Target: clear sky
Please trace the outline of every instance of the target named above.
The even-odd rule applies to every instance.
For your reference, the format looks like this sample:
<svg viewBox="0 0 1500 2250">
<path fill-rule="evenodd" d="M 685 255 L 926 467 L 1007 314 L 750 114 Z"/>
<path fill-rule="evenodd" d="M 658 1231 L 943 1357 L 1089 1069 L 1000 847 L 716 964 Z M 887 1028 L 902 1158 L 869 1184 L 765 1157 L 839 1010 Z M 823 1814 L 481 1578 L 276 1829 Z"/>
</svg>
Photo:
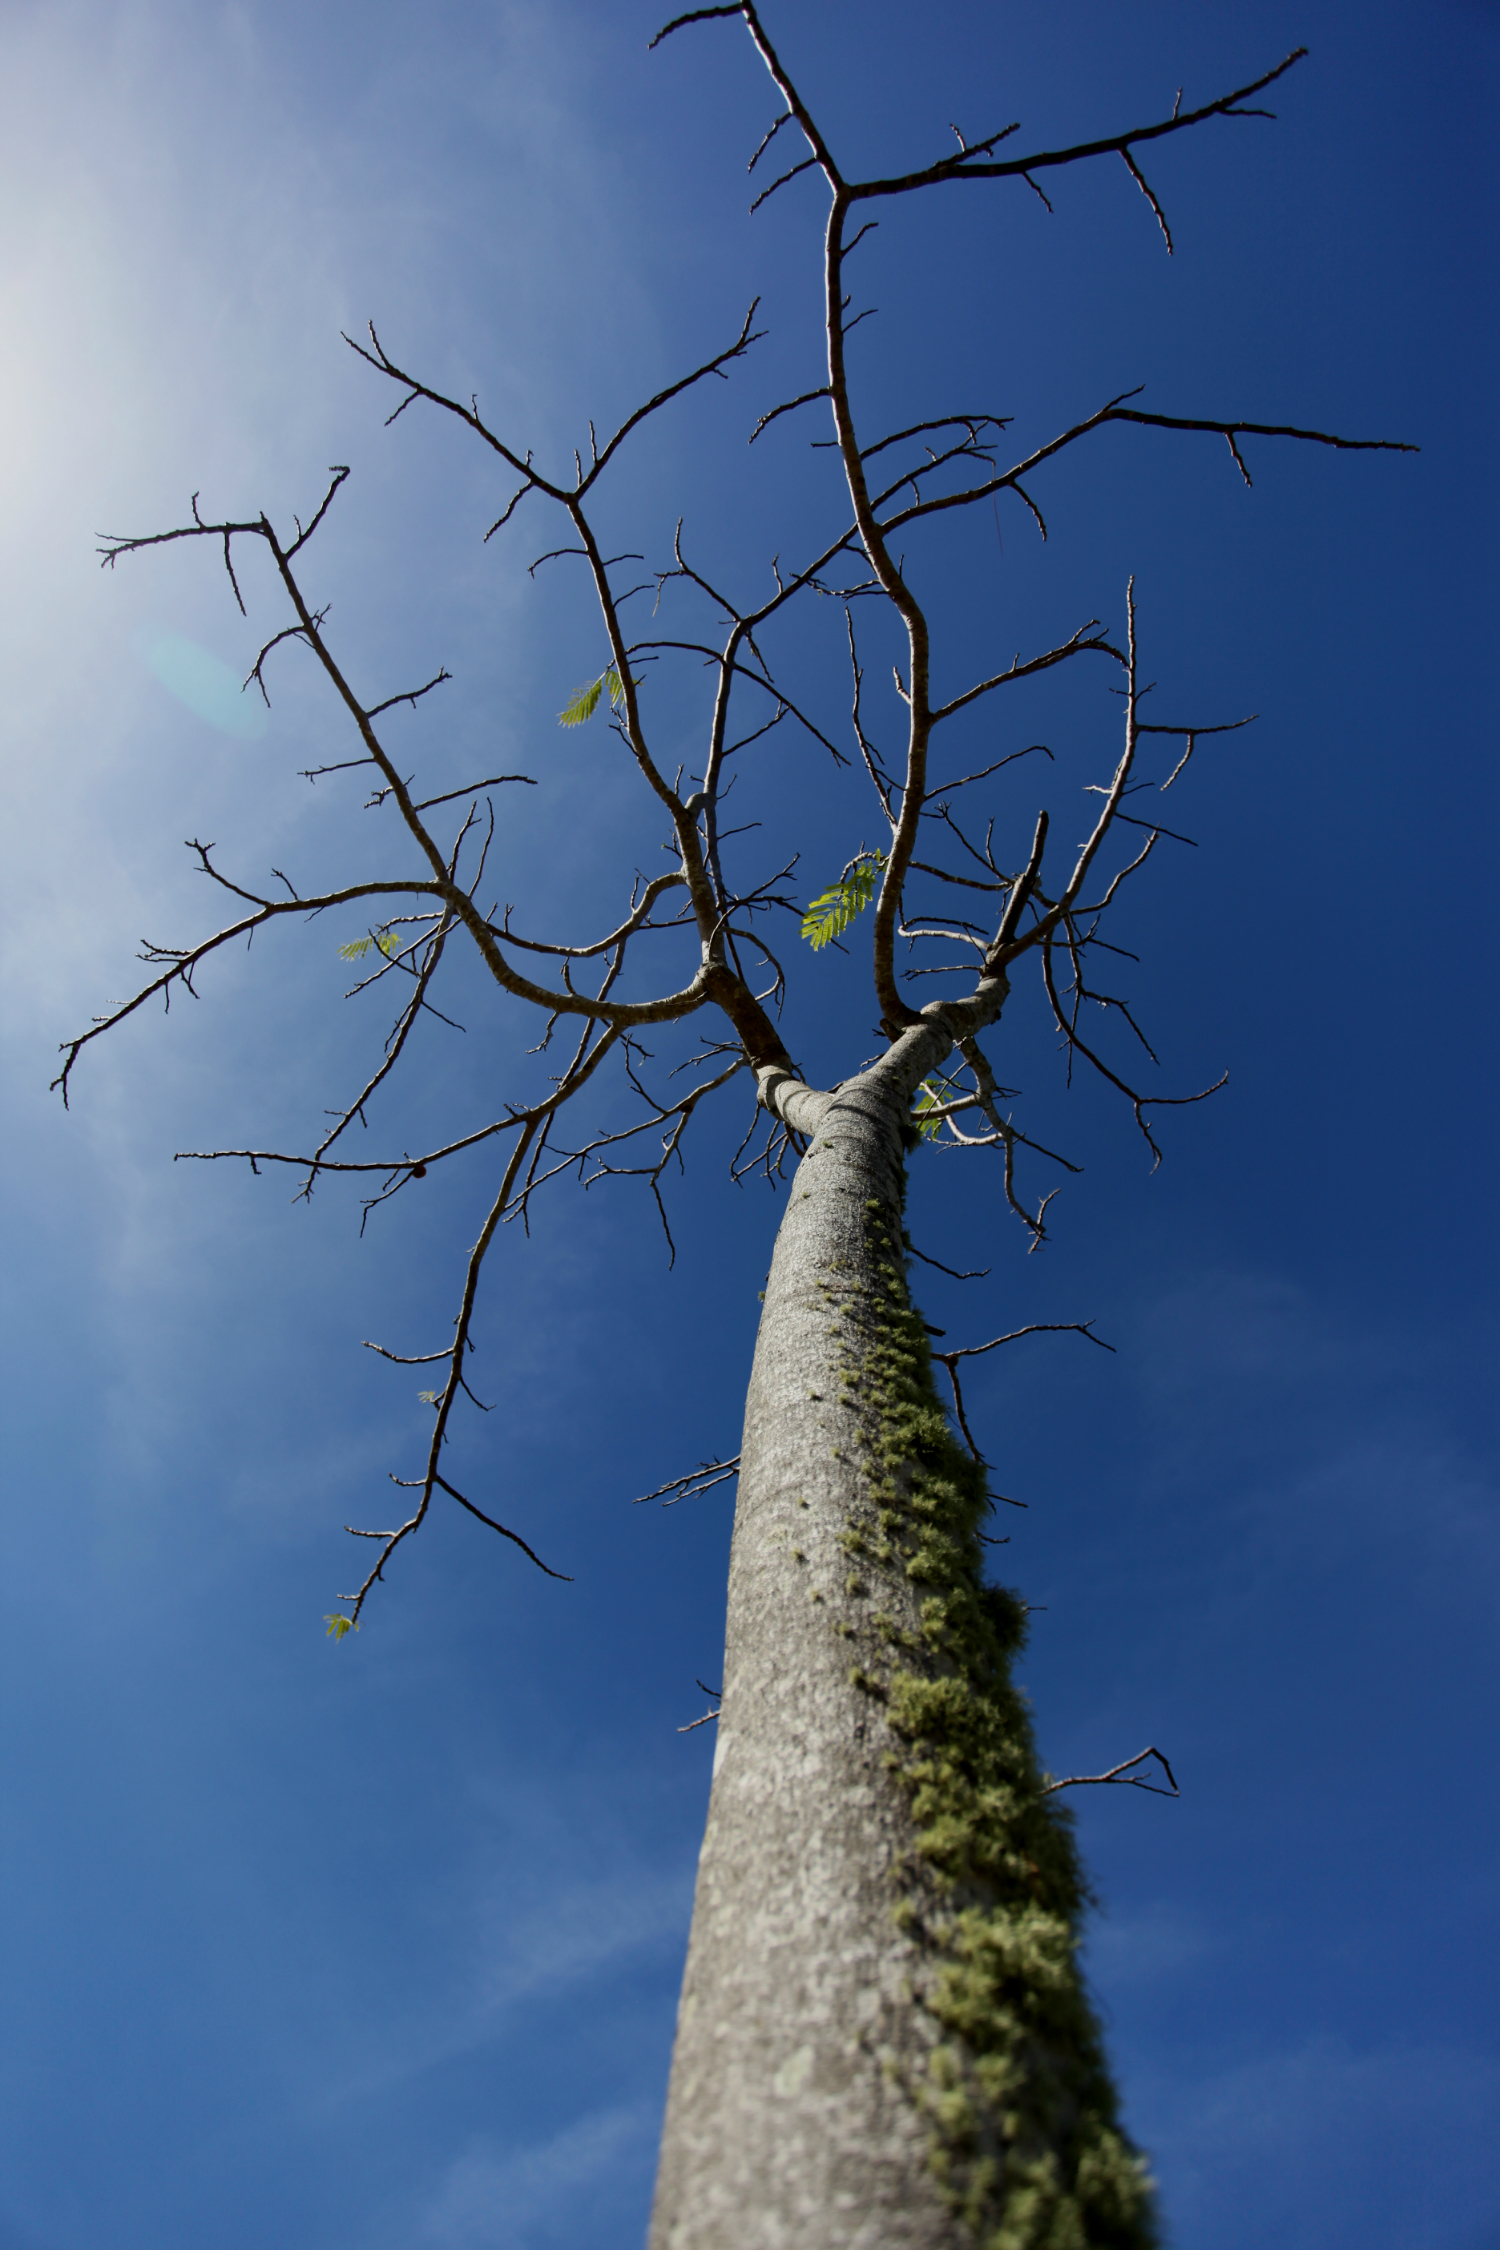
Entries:
<svg viewBox="0 0 1500 2250">
<path fill-rule="evenodd" d="M 607 528 L 655 564 L 683 515 L 704 561 L 760 584 L 825 519 L 811 426 L 743 443 L 757 413 L 818 379 L 817 247 L 823 204 L 799 181 L 752 222 L 743 167 L 775 109 L 743 33 L 716 26 L 646 53 L 657 15 L 634 0 L 12 0 L 0 21 L 0 537 L 5 541 L 3 1842 L 0 1842 L 0 2250 L 632 2250 L 643 2236 L 713 1729 L 678 1732 L 721 1653 L 728 1488 L 673 1510 L 630 1499 L 711 1451 L 732 1452 L 778 1205 L 724 1163 L 747 1119 L 723 1104 L 673 1191 L 670 1272 L 648 1197 L 629 1181 L 572 1189 L 505 1241 L 483 1302 L 462 1460 L 495 1507 L 576 1583 L 537 1574 L 457 1510 L 403 1552 L 357 1641 L 322 1636 L 350 1581 L 345 1522 L 378 1521 L 425 1435 L 415 1374 L 358 1348 L 431 1349 L 486 1201 L 488 1157 L 406 1194 L 359 1239 L 357 1203 L 333 1188 L 295 1209 L 285 1179 L 170 1161 L 175 1149 L 302 1144 L 367 1066 L 383 1028 L 344 991 L 337 946 L 363 925 L 282 932 L 203 977 L 198 1004 L 137 1020 L 82 1066 L 71 1114 L 46 1093 L 57 1042 L 129 988 L 140 937 L 180 943 L 208 926 L 182 837 L 218 842 L 226 866 L 362 867 L 379 840 L 343 785 L 298 770 L 350 753 L 328 698 L 292 652 L 267 716 L 220 692 L 284 617 L 248 573 L 248 624 L 209 551 L 96 568 L 94 533 L 314 505 L 330 461 L 351 464 L 312 573 L 340 646 L 373 692 L 456 676 L 423 714 L 398 722 L 423 775 L 526 770 L 497 845 L 496 889 L 557 931 L 607 925 L 621 872 L 657 850 L 599 724 L 564 736 L 555 712 L 598 667 L 599 636 L 566 564 L 533 583 L 534 526 L 479 543 L 506 495 L 458 434 L 392 402 L 338 340 L 373 316 L 391 347 L 559 461 L 730 336 L 759 292 L 759 356 L 663 423 L 621 469 Z M 953 1337 L 1091 1316 L 1118 1351 L 1037 1338 L 971 1384 L 985 1446 L 1027 1502 L 1003 1574 L 1038 1606 L 1027 1664 L 1044 1756 L 1055 1772 L 1090 1771 L 1158 1743 L 1178 1771 L 1181 1800 L 1081 1792 L 1080 1828 L 1101 1896 L 1091 1968 L 1177 2250 L 1496 2250 L 1493 122 L 1500 18 L 1462 0 L 767 0 L 767 21 L 853 170 L 925 159 L 1021 118 L 1027 140 L 1079 139 L 1195 102 L 1255 75 L 1305 41 L 1271 124 L 1218 125 L 1173 146 L 1151 170 L 1174 226 L 1174 257 L 1120 165 L 1068 176 L 1050 218 L 1023 185 L 969 189 L 892 216 L 861 277 L 880 316 L 859 331 L 870 408 L 1012 414 L 1024 445 L 1143 382 L 1162 411 L 1243 415 L 1420 443 L 1418 457 L 1251 450 L 1249 492 L 1215 440 L 1111 431 L 1041 484 L 1045 548 L 1020 510 L 972 527 L 930 568 L 935 610 L 962 654 L 1001 654 L 1097 614 L 1117 625 L 1132 570 L 1151 670 L 1177 709 L 1257 720 L 1180 785 L 1178 846 L 1143 886 L 1120 942 L 1170 1090 L 1232 1072 L 1211 1104 L 1165 1114 L 1166 1161 L 1153 1177 L 1125 1112 L 1102 1089 L 1064 1086 L 1040 1026 L 1021 1011 L 1003 1067 L 1039 1134 L 1084 1163 L 1031 1260 L 990 1179 L 951 1160 L 915 1159 L 912 1226 L 922 1247 L 990 1278 L 961 1286 L 932 1275 L 923 1306 Z M 490 1114 L 519 1082 L 513 1018 L 471 984 L 462 1033 L 434 1029 L 381 1121 L 395 1143 Z M 799 896 L 832 879 L 871 809 L 853 783 L 787 753 L 753 808 L 779 833 L 793 784 L 808 792 Z M 789 1043 L 822 1083 L 868 1051 L 860 965 L 803 952 Z M 788 658 L 831 729 L 848 693 L 836 636 L 792 638 Z M 994 727 L 1070 730 L 1086 746 L 1112 714 L 1065 690 Z M 664 706 L 691 760 L 702 696 L 690 677 Z"/>
</svg>

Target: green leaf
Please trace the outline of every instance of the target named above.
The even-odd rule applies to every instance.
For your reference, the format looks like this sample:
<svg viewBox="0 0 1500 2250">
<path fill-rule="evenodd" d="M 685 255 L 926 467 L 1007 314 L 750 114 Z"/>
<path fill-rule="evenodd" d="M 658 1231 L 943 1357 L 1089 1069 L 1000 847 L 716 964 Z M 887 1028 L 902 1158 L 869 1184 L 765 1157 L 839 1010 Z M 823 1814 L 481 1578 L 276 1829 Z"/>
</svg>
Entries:
<svg viewBox="0 0 1500 2250">
<path fill-rule="evenodd" d="M 804 912 L 800 933 L 815 951 L 821 949 L 842 935 L 869 903 L 874 893 L 877 876 L 888 864 L 885 852 L 878 848 L 858 853 L 835 886 L 817 896 Z"/>
<path fill-rule="evenodd" d="M 430 1405 L 436 1405 L 442 1394 L 434 1389 L 418 1392 L 419 1400 L 423 1403 Z"/>
<path fill-rule="evenodd" d="M 357 1620 L 341 1613 L 336 1613 L 325 1617 L 327 1636 L 339 1642 L 350 1630 L 359 1631 Z"/>
<path fill-rule="evenodd" d="M 339 958 L 351 961 L 365 958 L 374 945 L 389 959 L 399 950 L 398 942 L 392 933 L 386 928 L 339 947 Z"/>
<path fill-rule="evenodd" d="M 579 689 L 558 715 L 560 725 L 571 728 L 585 723 L 593 714 L 598 705 L 608 673 Z"/>
<path fill-rule="evenodd" d="M 944 1119 L 926 1117 L 925 1113 L 942 1106 L 948 1097 L 948 1090 L 934 1079 L 928 1078 L 918 1087 L 913 1114 L 913 1122 L 922 1139 L 935 1140 L 941 1133 Z"/>
<path fill-rule="evenodd" d="M 606 689 L 612 708 L 618 708 L 624 698 L 624 689 L 618 669 L 612 665 L 595 680 L 582 686 L 559 714 L 559 723 L 565 727 L 576 727 L 586 722 L 594 713 Z M 633 678 L 631 684 L 638 687 L 641 683 L 640 678 Z"/>
</svg>

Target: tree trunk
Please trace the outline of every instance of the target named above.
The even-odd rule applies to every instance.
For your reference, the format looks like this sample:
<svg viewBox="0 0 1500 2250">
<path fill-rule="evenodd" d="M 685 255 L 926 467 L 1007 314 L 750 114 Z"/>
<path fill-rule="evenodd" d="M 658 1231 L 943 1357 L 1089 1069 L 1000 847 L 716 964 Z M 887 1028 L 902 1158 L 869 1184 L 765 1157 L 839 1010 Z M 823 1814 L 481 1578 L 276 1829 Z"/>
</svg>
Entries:
<svg viewBox="0 0 1500 2250">
<path fill-rule="evenodd" d="M 778 1235 L 748 1395 L 730 1573 L 723 1699 L 650 2237 L 650 2250 L 1080 2250 L 1087 2244 L 1134 2250 L 1154 2239 L 1145 2170 L 1116 2129 L 1114 2102 L 1074 1959 L 1083 1893 L 1065 1815 L 1043 1797 L 1024 1706 L 1007 1673 L 1025 1622 L 1018 1600 L 981 1584 L 984 1474 L 954 1439 L 933 1387 L 925 1334 L 907 1293 L 902 1230 L 903 1158 L 912 1087 L 936 1035 L 924 1029 L 832 1096 L 783 1085 L 774 1106 L 813 1135 Z"/>
</svg>

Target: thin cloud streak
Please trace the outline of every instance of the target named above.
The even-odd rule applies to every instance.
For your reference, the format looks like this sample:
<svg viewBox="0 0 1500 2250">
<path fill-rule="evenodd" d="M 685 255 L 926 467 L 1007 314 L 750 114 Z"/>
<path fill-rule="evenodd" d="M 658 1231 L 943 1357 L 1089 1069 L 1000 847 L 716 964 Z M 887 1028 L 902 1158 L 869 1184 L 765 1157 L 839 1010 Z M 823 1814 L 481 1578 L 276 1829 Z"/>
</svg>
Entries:
<svg viewBox="0 0 1500 2250">
<path fill-rule="evenodd" d="M 1500 2092 L 1500 2064 L 1491 2056 L 1442 2045 L 1393 2044 L 1361 2050 L 1331 2037 L 1168 2078 L 1148 2074 L 1136 2095 L 1136 2126 L 1148 2136 L 1173 2214 L 1176 2250 L 1260 2250 L 1273 2241 L 1283 2250 L 1370 2250 L 1371 2244 L 1410 2245 L 1412 2250 L 1472 2250 L 1500 2230 L 1500 2196 L 1489 2151 Z M 1442 2179 L 1442 2217 L 1434 2211 L 1433 2182 Z M 1460 2228 L 1450 2215 L 1459 2209 L 1469 2214 Z"/>
<path fill-rule="evenodd" d="M 641 2148 L 655 2121 L 654 2104 L 610 2107 L 586 2115 L 539 2147 L 501 2151 L 490 2137 L 477 2141 L 452 2166 L 420 2223 L 420 2239 L 446 2250 L 531 2250 L 531 2246 L 567 2239 L 572 2226 L 586 2220 L 593 2204 L 612 2238 L 619 2223 L 622 2188 L 633 2189 L 638 2200 L 646 2167 Z"/>
</svg>

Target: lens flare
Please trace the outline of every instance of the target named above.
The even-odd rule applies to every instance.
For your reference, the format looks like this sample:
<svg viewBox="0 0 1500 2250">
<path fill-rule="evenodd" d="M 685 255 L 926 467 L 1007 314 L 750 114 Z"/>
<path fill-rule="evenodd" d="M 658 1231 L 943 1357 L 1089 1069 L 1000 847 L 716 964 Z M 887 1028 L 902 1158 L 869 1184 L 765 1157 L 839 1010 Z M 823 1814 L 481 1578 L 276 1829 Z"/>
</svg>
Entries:
<svg viewBox="0 0 1500 2250">
<path fill-rule="evenodd" d="M 267 731 L 267 713 L 255 692 L 244 690 L 240 676 L 230 667 L 184 634 L 166 633 L 143 638 L 139 650 L 155 678 L 183 705 L 217 730 L 241 739 L 257 739 Z"/>
</svg>

